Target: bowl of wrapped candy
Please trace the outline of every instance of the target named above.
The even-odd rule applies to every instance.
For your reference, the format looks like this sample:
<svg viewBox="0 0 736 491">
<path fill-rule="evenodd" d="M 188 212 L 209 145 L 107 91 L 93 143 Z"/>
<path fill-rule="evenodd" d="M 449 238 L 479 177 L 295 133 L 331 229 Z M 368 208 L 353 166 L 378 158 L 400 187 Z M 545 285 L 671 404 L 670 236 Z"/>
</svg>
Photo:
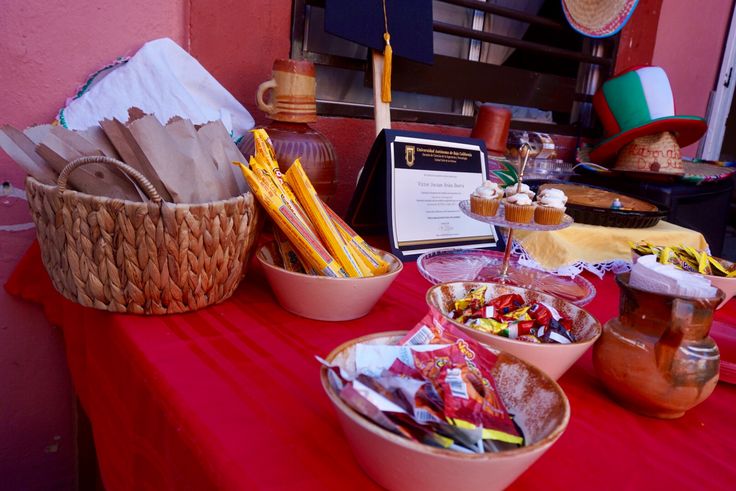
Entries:
<svg viewBox="0 0 736 491">
<path fill-rule="evenodd" d="M 732 298 L 736 295 L 736 264 L 721 258 L 711 256 L 707 252 L 698 250 L 692 247 L 658 246 L 644 242 L 637 244 L 632 244 L 632 261 L 636 262 L 639 257 L 646 255 L 657 255 L 657 262 L 664 264 L 670 264 L 681 270 L 702 275 L 710 281 L 711 285 L 723 291 L 725 295 L 724 299 L 715 309 L 719 309 Z"/>
<path fill-rule="evenodd" d="M 602 331 L 601 323 L 585 310 L 566 300 L 534 290 L 498 283 L 468 282 L 451 282 L 434 286 L 427 292 L 426 301 L 431 308 L 473 338 L 492 347 L 512 354 L 535 365 L 556 380 L 596 341 Z"/>
<path fill-rule="evenodd" d="M 569 402 L 557 383 L 537 368 L 512 355 L 484 346 L 451 326 L 441 327 L 430 321 L 407 332 L 385 332 L 354 339 L 333 350 L 324 362 L 321 374 L 322 385 L 335 408 L 340 423 L 357 461 L 366 473 L 382 487 L 393 490 L 419 489 L 423 491 L 459 489 L 464 491 L 504 489 L 546 452 L 564 432 L 570 417 Z"/>
</svg>

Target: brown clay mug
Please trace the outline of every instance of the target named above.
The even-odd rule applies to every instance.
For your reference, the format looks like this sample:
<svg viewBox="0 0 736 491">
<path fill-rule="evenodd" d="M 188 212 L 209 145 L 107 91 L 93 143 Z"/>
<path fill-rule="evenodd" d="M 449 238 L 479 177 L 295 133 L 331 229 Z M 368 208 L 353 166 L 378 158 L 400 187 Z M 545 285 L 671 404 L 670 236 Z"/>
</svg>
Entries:
<svg viewBox="0 0 736 491">
<path fill-rule="evenodd" d="M 288 59 L 278 59 L 273 62 L 272 78 L 260 84 L 257 91 L 256 100 L 258 108 L 273 120 L 288 122 L 300 122 L 307 123 L 316 121 L 316 74 L 314 64 L 310 62 Z M 270 91 L 271 93 L 270 101 L 266 102 L 263 97 Z"/>
<path fill-rule="evenodd" d="M 505 154 L 507 149 L 507 142 L 511 118 L 511 112 L 507 109 L 489 104 L 482 104 L 479 109 L 477 119 L 470 137 L 484 140 L 488 152 L 499 155 Z"/>
</svg>

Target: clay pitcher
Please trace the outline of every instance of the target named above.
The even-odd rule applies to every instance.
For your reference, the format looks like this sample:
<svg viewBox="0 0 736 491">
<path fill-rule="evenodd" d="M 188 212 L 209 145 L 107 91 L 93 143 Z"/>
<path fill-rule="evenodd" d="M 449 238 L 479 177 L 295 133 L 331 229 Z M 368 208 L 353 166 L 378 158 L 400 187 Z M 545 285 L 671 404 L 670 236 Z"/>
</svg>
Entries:
<svg viewBox="0 0 736 491">
<path fill-rule="evenodd" d="M 629 284 L 629 272 L 616 277 L 620 292 L 620 315 L 606 323 L 601 336 L 594 346 L 593 359 L 596 372 L 609 391 L 619 403 L 644 415 L 662 418 L 679 418 L 686 411 L 706 399 L 713 391 L 718 380 L 720 355 L 717 346 L 709 334 L 715 308 L 725 297 L 719 289 L 717 296 L 709 299 L 676 296 L 654 293 L 632 288 Z"/>
<path fill-rule="evenodd" d="M 273 65 L 272 78 L 259 86 L 256 96 L 257 106 L 273 121 L 264 127 L 272 142 L 281 171 L 285 172 L 298 157 L 306 173 L 319 195 L 329 205 L 337 190 L 337 159 L 333 145 L 325 136 L 307 124 L 317 122 L 316 105 L 316 76 L 315 67 L 311 62 L 287 59 L 276 59 Z M 254 153 L 253 136 L 249 133 L 243 139 L 240 148 L 246 158 Z"/>
</svg>

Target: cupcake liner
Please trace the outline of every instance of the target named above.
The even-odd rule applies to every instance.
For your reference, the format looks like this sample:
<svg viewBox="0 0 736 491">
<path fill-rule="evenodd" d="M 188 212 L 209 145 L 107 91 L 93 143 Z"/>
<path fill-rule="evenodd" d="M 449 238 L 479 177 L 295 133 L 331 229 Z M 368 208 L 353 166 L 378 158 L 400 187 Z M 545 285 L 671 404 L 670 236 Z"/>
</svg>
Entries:
<svg viewBox="0 0 736 491">
<path fill-rule="evenodd" d="M 507 202 L 505 202 L 505 218 L 507 221 L 521 223 L 527 223 L 531 222 L 534 216 L 536 205 L 519 205 Z"/>
<path fill-rule="evenodd" d="M 471 211 L 473 213 L 484 216 L 495 216 L 498 210 L 500 203 L 500 199 L 490 198 L 484 198 L 471 195 L 470 199 Z"/>
<path fill-rule="evenodd" d="M 537 206 L 537 207 L 534 213 L 534 219 L 536 223 L 546 225 L 556 225 L 562 222 L 565 212 L 565 208 L 556 208 L 548 206 Z"/>
</svg>

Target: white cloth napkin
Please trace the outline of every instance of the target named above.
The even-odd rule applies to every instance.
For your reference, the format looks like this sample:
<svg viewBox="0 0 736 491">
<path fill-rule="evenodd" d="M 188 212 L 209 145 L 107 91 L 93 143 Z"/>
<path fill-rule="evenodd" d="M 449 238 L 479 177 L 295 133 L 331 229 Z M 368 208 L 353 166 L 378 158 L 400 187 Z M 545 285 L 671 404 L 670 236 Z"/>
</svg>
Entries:
<svg viewBox="0 0 736 491">
<path fill-rule="evenodd" d="M 84 94 L 73 100 L 62 110 L 63 122 L 69 129 L 82 130 L 97 125 L 100 120 L 114 117 L 122 121 L 128 120 L 127 109 L 133 106 L 155 115 L 163 125 L 173 116 L 180 116 L 198 125 L 221 119 L 227 130 L 237 139 L 254 126 L 254 120 L 245 108 L 193 57 L 168 37 L 148 42 L 128 61 L 98 75 Z"/>
</svg>

